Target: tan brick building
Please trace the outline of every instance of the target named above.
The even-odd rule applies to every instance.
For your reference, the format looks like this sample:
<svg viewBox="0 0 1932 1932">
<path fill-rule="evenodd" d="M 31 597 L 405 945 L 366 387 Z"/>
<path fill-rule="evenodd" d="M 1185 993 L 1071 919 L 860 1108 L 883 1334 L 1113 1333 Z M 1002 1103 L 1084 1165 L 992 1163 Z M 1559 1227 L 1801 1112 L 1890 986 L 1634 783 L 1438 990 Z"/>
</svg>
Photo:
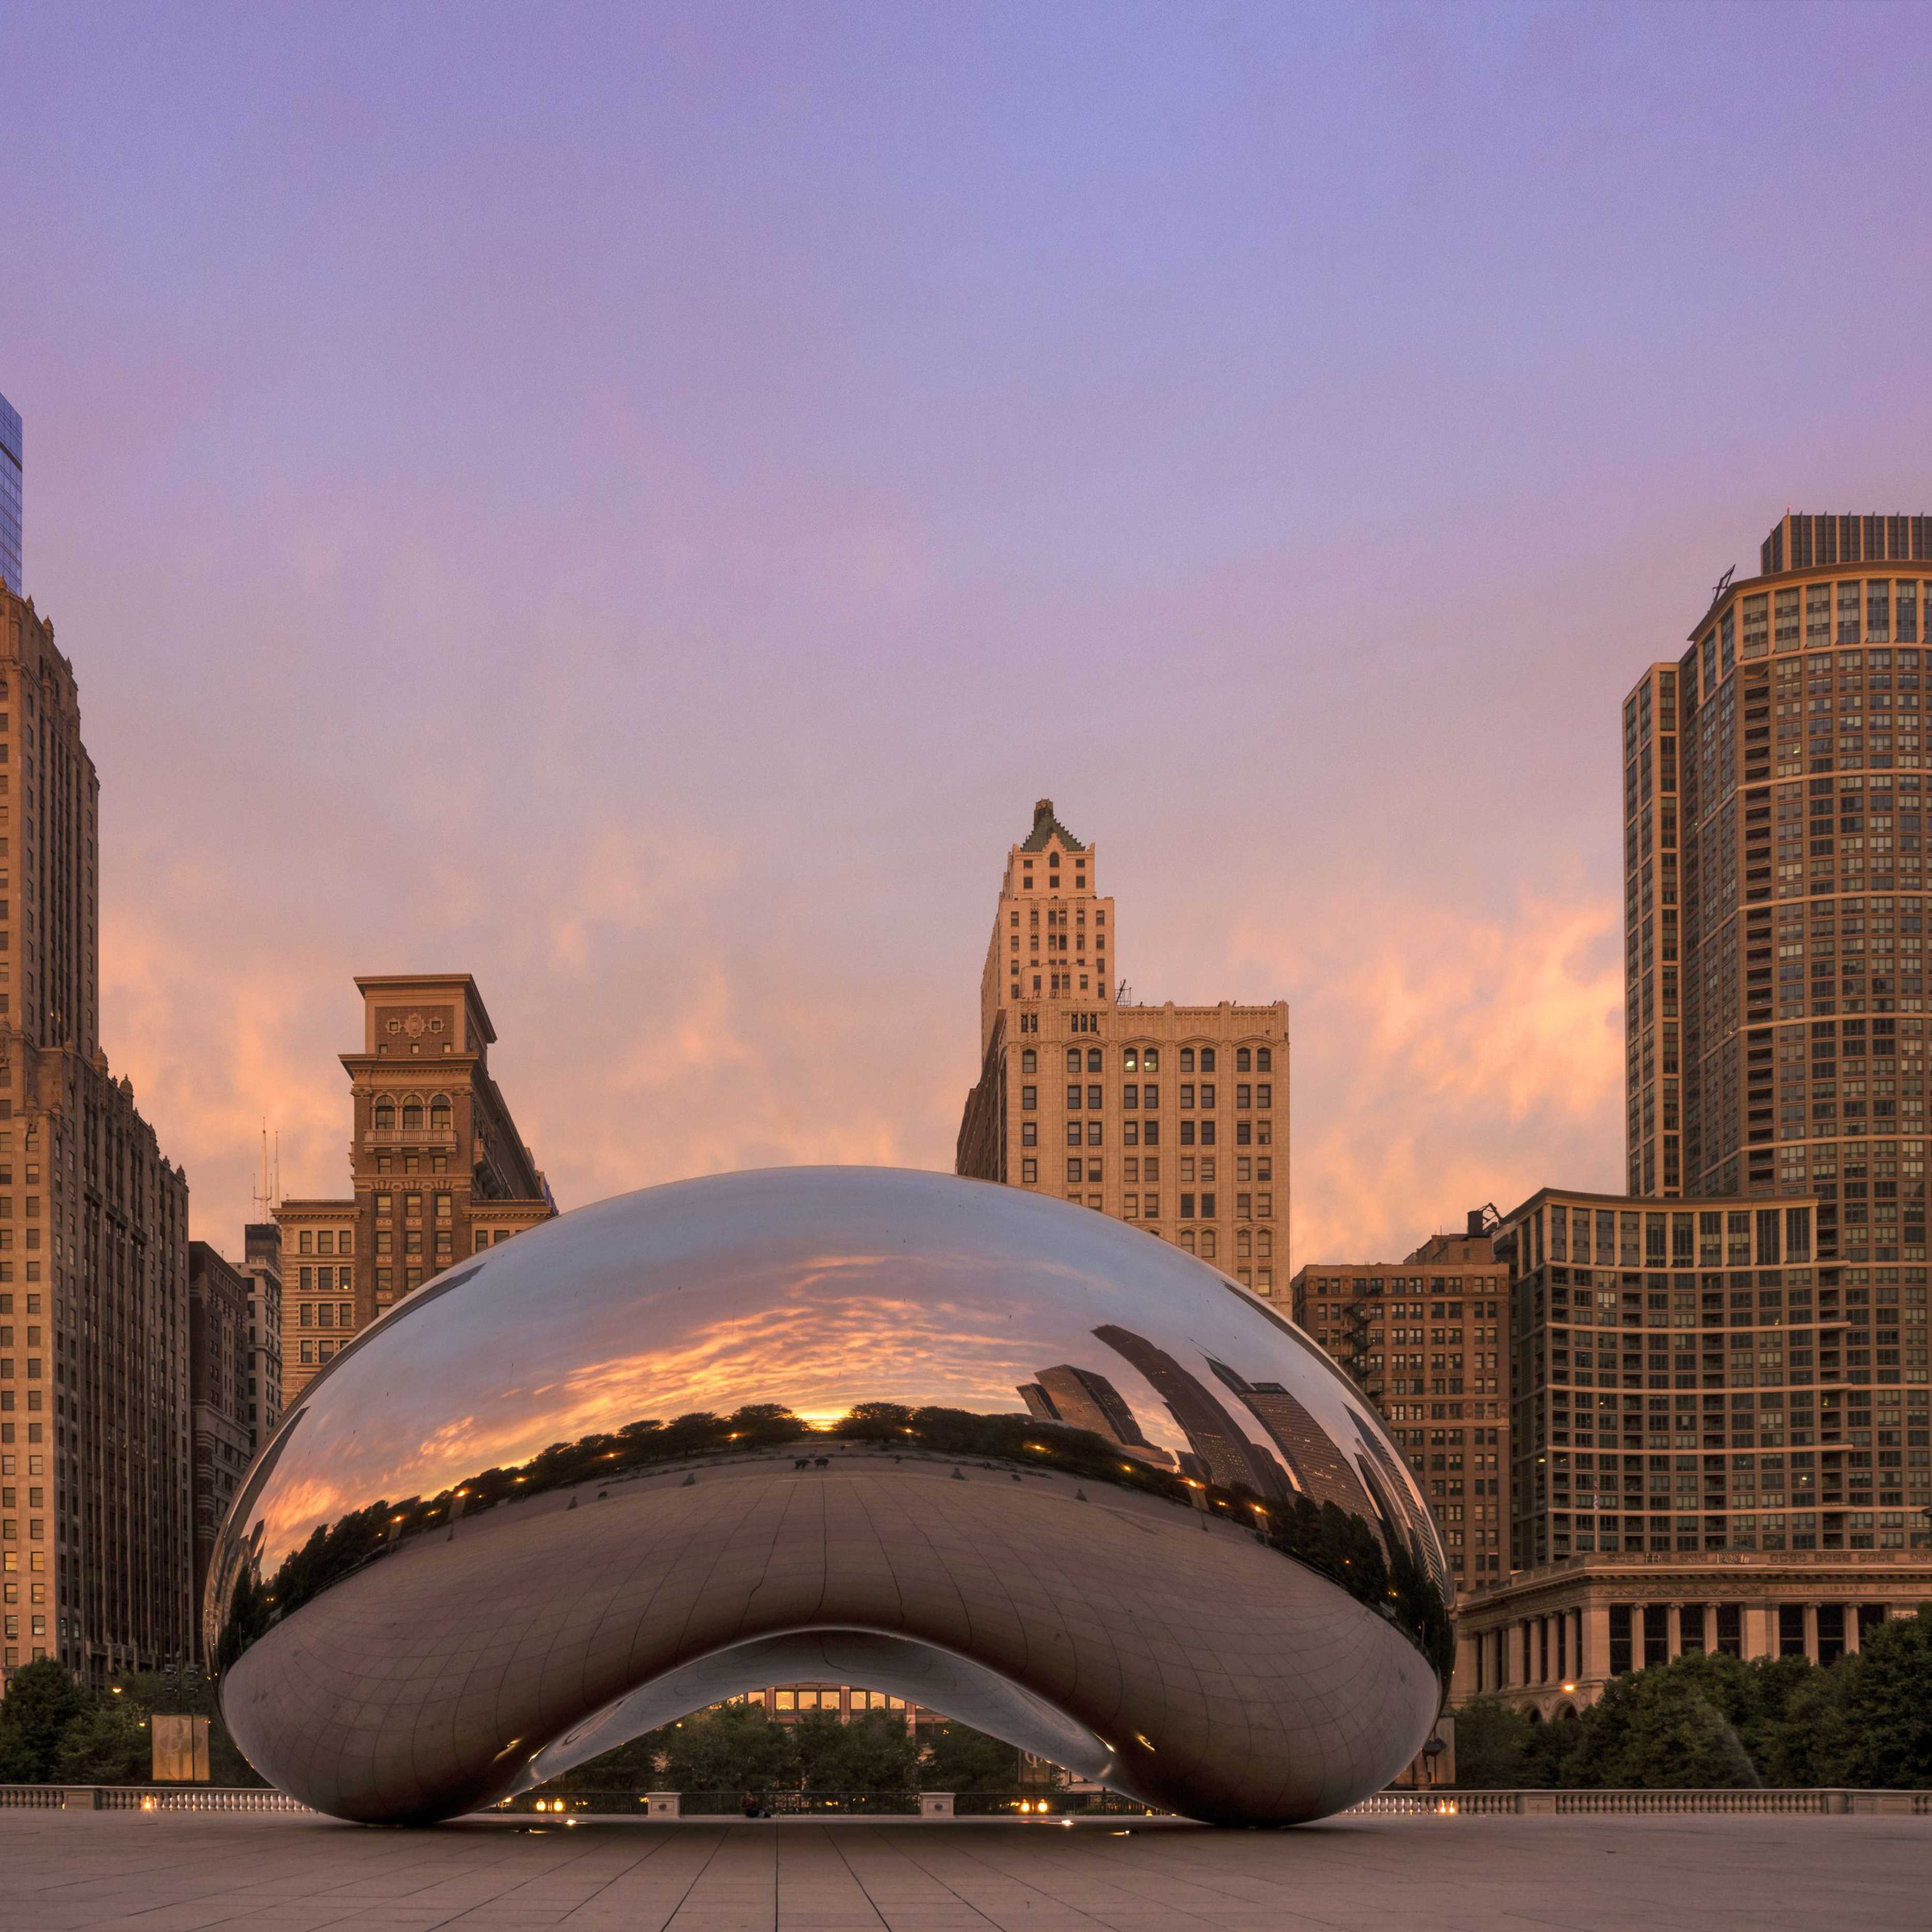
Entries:
<svg viewBox="0 0 1932 1932">
<path fill-rule="evenodd" d="M 1498 1585 L 1507 1573 L 1510 1412 L 1507 1358 L 1508 1268 L 1496 1260 L 1489 1236 L 1479 1228 L 1462 1236 L 1434 1236 L 1400 1263 L 1308 1263 L 1292 1282 L 1294 1319 L 1337 1360 L 1383 1415 L 1406 1452 L 1436 1516 L 1459 1594 Z"/>
<path fill-rule="evenodd" d="M 466 974 L 358 976 L 365 1024 L 362 1050 L 340 1056 L 352 1084 L 352 1197 L 284 1200 L 275 1210 L 281 1238 L 282 1373 L 284 1405 L 292 1405 L 321 1366 L 382 1310 L 457 1261 L 554 1216 L 556 1207 L 488 1067 L 488 1048 L 496 1037 L 472 978 Z"/>
<path fill-rule="evenodd" d="M 981 982 L 981 1076 L 966 1101 L 955 1160 L 957 1172 L 1046 1192 L 1134 1223 L 1210 1261 L 1257 1294 L 1275 1299 L 1286 1290 L 1289 1195 L 1288 1008 L 1285 1001 L 1265 1006 L 1159 1006 L 1125 1003 L 1115 903 L 1100 892 L 1097 848 L 1076 840 L 1042 800 L 1028 839 L 1010 848 Z"/>
<path fill-rule="evenodd" d="M 82 742 L 74 671 L 32 603 L 0 590 L 0 1645 L 4 1670 L 52 1655 L 90 1680 L 192 1654 L 188 1185 L 135 1107 L 131 1084 L 112 1076 L 98 1037 L 98 776 Z"/>
</svg>

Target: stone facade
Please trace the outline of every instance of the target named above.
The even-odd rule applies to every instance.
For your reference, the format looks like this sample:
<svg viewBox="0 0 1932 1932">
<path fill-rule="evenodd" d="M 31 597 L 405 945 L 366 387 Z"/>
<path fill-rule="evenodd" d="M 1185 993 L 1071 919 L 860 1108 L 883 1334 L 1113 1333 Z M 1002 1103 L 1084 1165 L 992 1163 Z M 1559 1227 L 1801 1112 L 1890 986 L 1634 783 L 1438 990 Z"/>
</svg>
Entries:
<svg viewBox="0 0 1932 1932">
<path fill-rule="evenodd" d="M 286 1406 L 352 1336 L 394 1302 L 458 1260 L 554 1215 L 554 1204 L 488 1067 L 488 1048 L 496 1037 L 473 980 L 467 974 L 361 976 L 365 1036 L 362 1052 L 341 1055 L 352 1090 L 352 1197 L 285 1200 L 275 1210 L 282 1242 L 282 1375 Z"/>
<path fill-rule="evenodd" d="M 1508 1268 L 1496 1260 L 1487 1234 L 1433 1237 L 1400 1263 L 1308 1263 L 1292 1282 L 1294 1319 L 1333 1355 L 1378 1409 L 1403 1448 L 1435 1513 L 1460 1594 L 1498 1584 L 1507 1573 L 1510 1412 L 1507 1353 Z"/>
<path fill-rule="evenodd" d="M 0 1617 L 4 1669 L 52 1655 L 91 1680 L 193 1654 L 188 1186 L 135 1106 L 131 1083 L 112 1076 L 98 1035 L 98 777 L 82 742 L 74 670 L 32 603 L 0 590 Z"/>
<path fill-rule="evenodd" d="M 1859 1647 L 1862 1634 L 1888 1616 L 1912 1616 L 1928 1593 L 1928 1566 L 1922 1559 L 1881 1553 L 1815 1552 L 1753 1557 L 1686 1553 L 1657 1558 L 1638 1552 L 1576 1557 L 1526 1571 L 1460 1607 L 1453 1703 L 1498 1695 L 1545 1718 L 1557 1718 L 1593 1702 L 1612 1677 L 1693 1651 L 1722 1652 L 1744 1658 L 1802 1655 L 1822 1664 Z"/>
<path fill-rule="evenodd" d="M 1042 800 L 1028 839 L 1010 848 L 981 982 L 981 1077 L 966 1100 L 955 1156 L 957 1172 L 1046 1192 L 1129 1221 L 1210 1262 L 1260 1297 L 1285 1299 L 1288 1206 L 1288 1047 L 1287 1005 L 1188 1006 L 1129 1004 L 1116 980 L 1120 964 L 1115 904 L 1099 892 L 1098 850 L 1075 839 Z"/>
</svg>

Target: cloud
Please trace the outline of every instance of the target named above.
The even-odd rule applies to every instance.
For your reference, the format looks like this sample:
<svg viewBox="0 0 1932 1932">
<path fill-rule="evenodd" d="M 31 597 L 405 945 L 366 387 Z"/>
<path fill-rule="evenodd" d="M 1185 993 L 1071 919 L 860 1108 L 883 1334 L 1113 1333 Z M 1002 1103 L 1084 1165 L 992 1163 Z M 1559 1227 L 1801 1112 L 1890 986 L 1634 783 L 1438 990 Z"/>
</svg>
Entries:
<svg viewBox="0 0 1932 1932">
<path fill-rule="evenodd" d="M 1232 948 L 1237 964 L 1258 962 L 1296 993 L 1292 1018 L 1293 1249 L 1295 1261 L 1397 1259 L 1436 1228 L 1461 1227 L 1463 1210 L 1492 1200 L 1505 1210 L 1544 1184 L 1619 1190 L 1622 1015 L 1619 908 L 1611 898 L 1528 896 L 1497 916 L 1358 893 L 1328 902 L 1314 931 L 1253 921 L 1236 928 Z"/>
</svg>

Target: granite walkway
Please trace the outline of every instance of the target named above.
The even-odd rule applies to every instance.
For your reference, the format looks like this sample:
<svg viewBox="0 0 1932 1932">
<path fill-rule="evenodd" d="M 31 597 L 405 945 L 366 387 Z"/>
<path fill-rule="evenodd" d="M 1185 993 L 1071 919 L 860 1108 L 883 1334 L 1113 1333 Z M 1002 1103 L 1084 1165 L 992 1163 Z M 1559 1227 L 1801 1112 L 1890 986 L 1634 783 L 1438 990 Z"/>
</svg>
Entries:
<svg viewBox="0 0 1932 1932">
<path fill-rule="evenodd" d="M 210 1927 L 310 1932 L 340 1928 L 599 1932 L 1651 1932 L 1681 1927 L 1702 1932 L 1860 1932 L 1927 1924 L 1932 1820 L 1834 1817 L 1348 1820 L 1288 1832 L 1221 1832 L 1172 1822 L 682 1822 L 469 1820 L 428 1832 L 358 1829 L 304 1817 L 0 1811 L 0 1922 L 10 1932 L 196 1932 Z"/>
</svg>

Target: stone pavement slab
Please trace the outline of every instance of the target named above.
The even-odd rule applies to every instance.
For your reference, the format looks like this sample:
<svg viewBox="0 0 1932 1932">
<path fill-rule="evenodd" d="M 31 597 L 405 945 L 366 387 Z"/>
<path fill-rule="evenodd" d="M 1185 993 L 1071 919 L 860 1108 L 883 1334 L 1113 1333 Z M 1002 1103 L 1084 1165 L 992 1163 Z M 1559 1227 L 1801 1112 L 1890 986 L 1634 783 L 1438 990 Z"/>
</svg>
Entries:
<svg viewBox="0 0 1932 1932">
<path fill-rule="evenodd" d="M 1843 1817 L 1386 1818 L 1337 1820 L 1286 1832 L 1220 1832 L 1167 1821 L 698 1821 L 470 1820 L 423 1832 L 365 1829 L 301 1816 L 0 1811 L 0 1923 L 10 1932 L 336 1932 L 336 1928 L 483 1932 L 1374 1932 L 1411 1925 L 1430 1932 L 1646 1932 L 1689 1924 L 1702 1932 L 1888 1932 L 1928 1922 L 1925 1873 L 1932 1868 L 1932 1820 Z"/>
</svg>

